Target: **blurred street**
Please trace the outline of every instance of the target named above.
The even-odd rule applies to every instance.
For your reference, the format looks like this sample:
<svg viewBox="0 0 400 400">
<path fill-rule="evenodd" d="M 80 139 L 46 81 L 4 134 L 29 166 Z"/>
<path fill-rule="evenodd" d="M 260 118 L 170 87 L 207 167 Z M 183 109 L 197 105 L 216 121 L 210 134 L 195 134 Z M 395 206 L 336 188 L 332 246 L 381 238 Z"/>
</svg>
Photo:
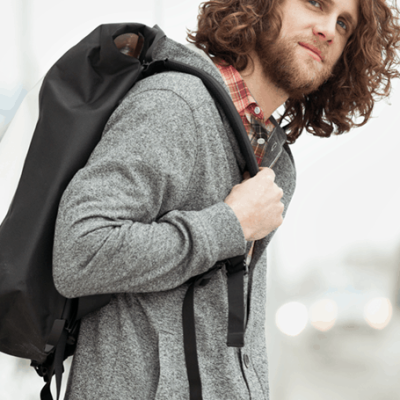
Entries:
<svg viewBox="0 0 400 400">
<path fill-rule="evenodd" d="M 298 285 L 298 291 L 289 293 L 274 277 L 274 271 L 277 266 L 273 266 L 270 275 L 267 320 L 267 339 L 270 367 L 271 400 L 398 400 L 400 391 L 400 311 L 398 302 L 400 257 L 398 249 L 394 249 L 391 254 L 377 252 L 366 247 L 355 250 L 340 260 L 321 260 Z M 287 301 L 295 301 L 305 305 L 309 313 L 304 329 L 295 336 L 290 336 L 280 331 L 275 322 L 277 308 Z M 329 325 L 329 319 L 320 318 L 313 324 L 323 330 L 318 330 L 312 325 L 310 311 L 319 299 L 329 299 L 337 304 L 337 312 L 331 328 L 324 331 Z M 385 294 L 393 306 L 392 313 L 385 315 L 383 310 L 377 310 L 375 319 L 381 329 L 372 328 L 365 319 L 365 309 L 369 301 Z M 383 311 L 383 317 L 379 325 L 379 313 Z M 288 315 L 294 322 L 296 315 Z"/>
</svg>

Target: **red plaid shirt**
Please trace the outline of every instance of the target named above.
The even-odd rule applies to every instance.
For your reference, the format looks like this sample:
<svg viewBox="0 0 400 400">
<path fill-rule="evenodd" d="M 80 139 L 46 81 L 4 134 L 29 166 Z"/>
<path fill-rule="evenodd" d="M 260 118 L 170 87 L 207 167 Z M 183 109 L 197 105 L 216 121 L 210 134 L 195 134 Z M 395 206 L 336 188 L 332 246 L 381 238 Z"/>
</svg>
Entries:
<svg viewBox="0 0 400 400">
<path fill-rule="evenodd" d="M 243 122 L 253 148 L 258 165 L 260 165 L 265 154 L 266 149 L 269 136 L 274 129 L 274 125 L 267 118 L 266 120 L 263 112 L 251 94 L 246 84 L 240 74 L 233 66 L 225 64 L 220 64 L 216 63 L 225 83 L 228 87 L 234 104 Z"/>
<path fill-rule="evenodd" d="M 260 165 L 265 154 L 269 137 L 275 127 L 267 118 L 266 120 L 263 112 L 251 94 L 246 84 L 240 74 L 234 67 L 227 64 L 221 64 L 215 63 L 219 70 L 225 83 L 228 87 L 234 104 L 243 122 L 253 148 L 258 165 Z M 245 261 L 249 265 L 251 260 L 254 248 L 254 241 Z"/>
</svg>

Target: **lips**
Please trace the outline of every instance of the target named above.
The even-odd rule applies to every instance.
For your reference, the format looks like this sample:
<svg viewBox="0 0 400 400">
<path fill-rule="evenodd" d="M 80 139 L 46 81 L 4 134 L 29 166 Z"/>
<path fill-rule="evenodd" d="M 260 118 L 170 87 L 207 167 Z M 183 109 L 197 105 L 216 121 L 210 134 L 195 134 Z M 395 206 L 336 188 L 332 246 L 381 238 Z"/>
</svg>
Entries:
<svg viewBox="0 0 400 400">
<path fill-rule="evenodd" d="M 324 61 L 324 57 L 322 56 L 322 52 L 317 48 L 309 44 L 301 42 L 299 42 L 299 46 L 300 45 L 305 48 L 311 51 L 317 55 L 319 57 L 320 61 Z"/>
</svg>

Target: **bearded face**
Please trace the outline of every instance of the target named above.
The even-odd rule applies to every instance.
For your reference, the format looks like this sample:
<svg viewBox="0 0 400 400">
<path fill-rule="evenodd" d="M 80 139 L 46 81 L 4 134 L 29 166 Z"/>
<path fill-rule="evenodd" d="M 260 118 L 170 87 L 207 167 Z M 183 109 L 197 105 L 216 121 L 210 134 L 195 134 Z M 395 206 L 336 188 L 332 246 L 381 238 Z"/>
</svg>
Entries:
<svg viewBox="0 0 400 400">
<path fill-rule="evenodd" d="M 324 53 L 323 46 L 316 47 L 316 43 L 313 43 L 302 37 L 295 37 L 293 38 L 281 38 L 273 42 L 265 40 L 260 44 L 257 52 L 265 75 L 274 83 L 276 87 L 284 91 L 291 99 L 299 99 L 308 94 L 316 90 L 326 81 L 332 76 L 332 72 L 335 64 L 327 60 L 317 60 L 318 54 L 314 57 L 309 53 L 313 50 L 306 50 L 306 45 L 310 45 Z M 304 47 L 299 45 L 299 43 L 304 43 Z"/>
<path fill-rule="evenodd" d="M 268 32 L 258 38 L 256 51 L 261 63 L 264 75 L 278 88 L 285 92 L 289 98 L 298 99 L 316 90 L 327 80 L 332 76 L 333 69 L 342 55 L 349 38 L 357 25 L 358 16 L 359 0 L 322 0 L 318 1 L 312 0 L 283 0 L 280 6 L 280 11 L 282 24 L 280 33 L 276 40 L 271 40 L 268 36 Z"/>
</svg>

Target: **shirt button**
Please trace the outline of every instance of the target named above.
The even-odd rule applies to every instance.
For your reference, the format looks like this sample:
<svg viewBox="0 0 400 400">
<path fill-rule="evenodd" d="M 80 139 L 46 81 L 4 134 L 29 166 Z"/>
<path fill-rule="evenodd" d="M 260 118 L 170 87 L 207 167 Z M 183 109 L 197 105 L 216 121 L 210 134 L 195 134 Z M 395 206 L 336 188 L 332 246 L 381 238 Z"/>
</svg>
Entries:
<svg viewBox="0 0 400 400">
<path fill-rule="evenodd" d="M 264 145 L 265 143 L 265 139 L 263 138 L 259 138 L 257 141 L 258 144 L 260 145 Z"/>
<path fill-rule="evenodd" d="M 258 107 L 255 107 L 254 112 L 257 114 L 259 114 L 261 111 L 260 107 L 256 106 Z"/>
<path fill-rule="evenodd" d="M 249 368 L 250 363 L 249 356 L 246 354 L 244 354 L 243 359 L 244 364 L 246 368 Z"/>
</svg>

